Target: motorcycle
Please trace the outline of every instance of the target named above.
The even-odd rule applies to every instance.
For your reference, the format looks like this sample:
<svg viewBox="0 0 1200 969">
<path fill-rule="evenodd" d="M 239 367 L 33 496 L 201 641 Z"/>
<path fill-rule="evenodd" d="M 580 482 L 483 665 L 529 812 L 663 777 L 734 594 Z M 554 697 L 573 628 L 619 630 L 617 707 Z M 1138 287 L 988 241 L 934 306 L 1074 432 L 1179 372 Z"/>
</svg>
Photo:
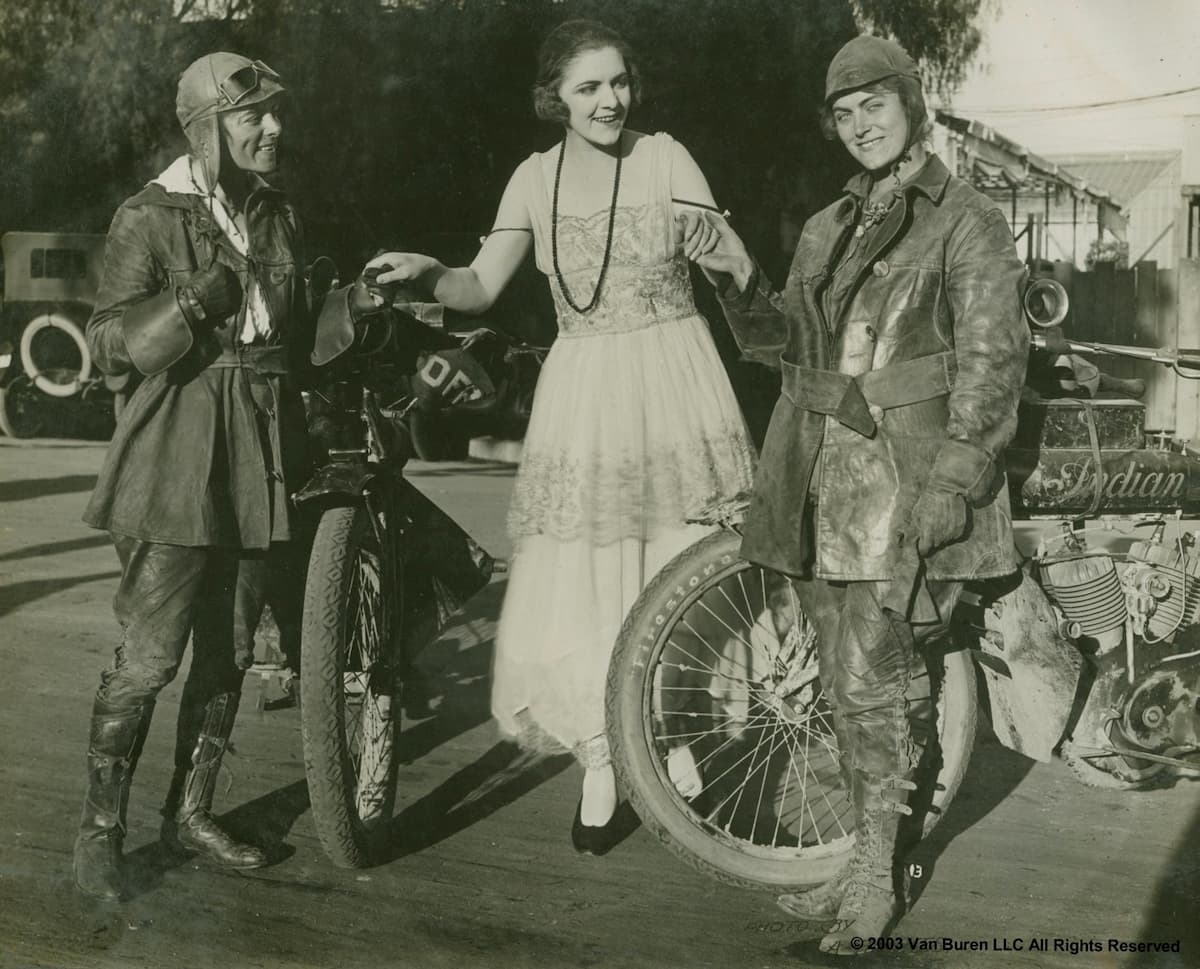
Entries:
<svg viewBox="0 0 1200 969">
<path fill-rule="evenodd" d="M 299 700 L 305 768 L 315 824 L 323 849 L 336 865 L 354 868 L 374 863 L 384 845 L 396 793 L 400 715 L 420 686 L 412 664 L 417 647 L 430 639 L 458 607 L 503 567 L 403 477 L 404 467 L 414 451 L 404 419 L 419 409 L 481 408 L 495 398 L 495 382 L 464 341 L 423 322 L 432 306 L 389 293 L 382 311 L 351 324 L 344 289 L 328 292 L 323 304 L 338 321 L 333 341 L 320 339 L 312 357 L 323 379 L 305 394 L 310 436 L 321 455 L 317 472 L 292 498 L 300 508 L 311 510 L 316 520 L 306 577 L 300 635 Z M 332 268 L 325 268 L 321 290 L 330 287 Z"/>
<path fill-rule="evenodd" d="M 515 441 L 522 438 L 532 410 L 532 399 L 540 369 L 549 348 L 514 341 L 485 326 L 459 335 L 462 344 L 493 378 L 494 391 L 483 397 L 448 408 L 417 407 L 408 413 L 405 422 L 415 455 L 423 461 L 453 460 L 467 456 L 470 438 L 491 437 Z M 446 309 L 440 304 L 421 304 L 421 321 L 446 332 Z M 426 362 L 425 367 L 438 366 L 437 362 Z M 437 377 L 431 371 L 426 377 Z"/>
<path fill-rule="evenodd" d="M 1000 742 L 1042 762 L 1057 754 L 1087 784 L 1134 789 L 1200 773 L 1200 530 L 1200 453 L 1181 441 L 1146 437 L 1141 381 L 1122 381 L 1089 369 L 1087 357 L 1102 355 L 1147 359 L 1171 366 L 1182 376 L 1200 378 L 1200 354 L 1066 340 L 1060 331 L 1069 301 L 1062 286 L 1044 278 L 1028 285 L 1024 299 L 1042 366 L 1032 367 L 1006 463 L 1021 569 L 1010 578 L 969 584 L 945 638 L 915 657 L 907 709 L 919 758 L 913 817 L 927 833 L 943 814 L 960 787 L 974 743 L 978 710 L 983 705 Z M 817 668 L 816 637 L 785 576 L 740 558 L 740 525 L 749 501 L 742 496 L 706 509 L 694 519 L 716 530 L 675 558 L 648 584 L 626 618 L 608 670 L 607 730 L 617 777 L 647 828 L 685 863 L 735 886 L 776 891 L 811 888 L 832 878 L 848 861 L 855 837 L 852 804 L 840 770 L 837 741 Z M 701 783 L 682 783 L 674 752 L 687 746 Z"/>
</svg>

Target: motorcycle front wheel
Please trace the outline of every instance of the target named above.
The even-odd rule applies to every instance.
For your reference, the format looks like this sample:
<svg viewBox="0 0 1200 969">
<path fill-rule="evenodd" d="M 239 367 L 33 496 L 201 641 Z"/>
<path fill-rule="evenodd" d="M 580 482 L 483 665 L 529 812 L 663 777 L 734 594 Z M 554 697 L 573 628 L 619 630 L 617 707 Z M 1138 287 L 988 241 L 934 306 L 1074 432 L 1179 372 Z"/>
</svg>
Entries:
<svg viewBox="0 0 1200 969">
<path fill-rule="evenodd" d="M 301 645 L 301 722 L 306 775 L 317 834 L 328 857 L 341 868 L 366 867 L 377 858 L 392 812 L 396 793 L 400 707 L 397 696 L 402 588 L 398 555 L 387 554 L 380 541 L 388 532 L 377 526 L 366 506 L 328 508 L 322 515 L 315 536 L 306 582 Z"/>
<path fill-rule="evenodd" d="M 854 812 L 841 769 L 831 713 L 818 676 L 815 631 L 800 608 L 787 577 L 739 558 L 740 535 L 726 529 L 701 540 L 671 561 L 644 590 L 627 617 L 612 658 L 607 687 L 608 734 L 616 774 L 643 823 L 670 851 L 695 868 L 737 887 L 775 890 L 808 888 L 829 880 L 847 861 L 854 843 Z M 928 648 L 914 662 L 908 709 L 913 738 L 921 752 L 917 789 L 908 801 L 927 832 L 935 824 L 961 784 L 974 742 L 977 708 L 975 672 L 967 652 Z M 687 746 L 700 791 L 688 790 L 688 774 L 672 778 L 674 751 Z"/>
</svg>

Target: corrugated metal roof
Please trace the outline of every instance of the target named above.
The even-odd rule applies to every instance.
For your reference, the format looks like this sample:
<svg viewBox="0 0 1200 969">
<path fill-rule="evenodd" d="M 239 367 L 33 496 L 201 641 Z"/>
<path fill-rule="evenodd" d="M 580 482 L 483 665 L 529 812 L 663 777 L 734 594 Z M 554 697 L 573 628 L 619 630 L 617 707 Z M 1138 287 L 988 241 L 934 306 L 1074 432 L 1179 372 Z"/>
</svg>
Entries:
<svg viewBox="0 0 1200 969">
<path fill-rule="evenodd" d="M 1061 187 L 1098 205 L 1106 207 L 1115 213 L 1125 202 L 1103 187 L 1079 176 L 1076 171 L 1035 153 L 980 122 L 937 109 L 936 120 L 956 134 L 965 153 L 967 168 L 964 177 L 978 189 L 1011 190 L 1042 192 L 1049 186 Z"/>
<path fill-rule="evenodd" d="M 1168 151 L 1109 153 L 1077 153 L 1046 156 L 1054 162 L 1078 176 L 1091 185 L 1106 191 L 1123 205 L 1127 205 L 1157 178 L 1168 165 L 1181 155 L 1176 149 Z"/>
</svg>

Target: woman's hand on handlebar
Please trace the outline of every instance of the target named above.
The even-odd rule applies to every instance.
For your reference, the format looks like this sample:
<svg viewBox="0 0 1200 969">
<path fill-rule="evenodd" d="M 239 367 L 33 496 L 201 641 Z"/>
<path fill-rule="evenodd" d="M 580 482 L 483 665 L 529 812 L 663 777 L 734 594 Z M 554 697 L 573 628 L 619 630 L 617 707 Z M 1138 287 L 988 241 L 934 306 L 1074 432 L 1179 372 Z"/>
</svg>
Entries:
<svg viewBox="0 0 1200 969">
<path fill-rule="evenodd" d="M 431 290 L 435 282 L 436 269 L 442 268 L 440 262 L 432 257 L 417 253 L 386 252 L 372 258 L 366 265 L 364 272 L 369 269 L 381 269 L 375 281 L 378 285 L 419 284 Z"/>
</svg>

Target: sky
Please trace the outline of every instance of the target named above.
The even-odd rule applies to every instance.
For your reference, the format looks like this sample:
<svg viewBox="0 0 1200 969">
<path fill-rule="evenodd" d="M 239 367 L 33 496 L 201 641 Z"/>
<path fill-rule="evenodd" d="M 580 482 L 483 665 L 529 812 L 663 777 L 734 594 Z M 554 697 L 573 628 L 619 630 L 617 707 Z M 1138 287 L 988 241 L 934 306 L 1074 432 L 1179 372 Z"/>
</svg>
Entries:
<svg viewBox="0 0 1200 969">
<path fill-rule="evenodd" d="M 1184 115 L 1200 116 L 1200 0 L 987 0 L 979 24 L 985 37 L 973 71 L 951 101 L 955 112 L 978 120 L 1038 154 L 1083 152 L 1156 150 L 1182 147 Z M 1081 106 L 1144 97 L 1135 103 L 1093 107 Z M 1192 87 L 1192 93 L 1165 98 L 1157 95 Z"/>
</svg>

